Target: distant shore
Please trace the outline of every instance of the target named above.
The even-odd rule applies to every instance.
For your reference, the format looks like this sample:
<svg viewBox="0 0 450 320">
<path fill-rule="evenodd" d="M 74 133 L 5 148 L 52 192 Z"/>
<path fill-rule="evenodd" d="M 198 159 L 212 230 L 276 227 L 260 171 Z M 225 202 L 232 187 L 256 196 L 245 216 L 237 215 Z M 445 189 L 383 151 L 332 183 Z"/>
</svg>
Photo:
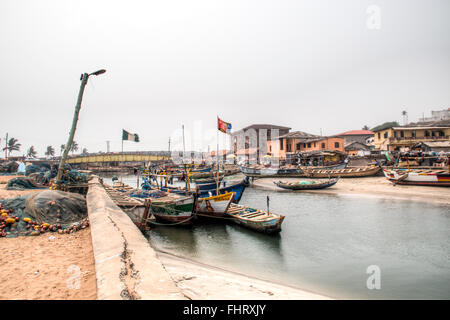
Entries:
<svg viewBox="0 0 450 320">
<path fill-rule="evenodd" d="M 394 185 L 384 177 L 364 177 L 360 178 L 341 178 L 336 185 L 326 189 L 316 190 L 292 191 L 279 188 L 272 182 L 277 181 L 289 181 L 310 180 L 306 178 L 262 178 L 254 180 L 251 184 L 252 187 L 281 192 L 305 192 L 319 194 L 331 194 L 351 196 L 357 196 L 372 197 L 395 200 L 402 200 L 417 201 L 445 205 L 450 205 L 450 188 L 442 187 L 413 186 L 407 185 Z"/>
</svg>

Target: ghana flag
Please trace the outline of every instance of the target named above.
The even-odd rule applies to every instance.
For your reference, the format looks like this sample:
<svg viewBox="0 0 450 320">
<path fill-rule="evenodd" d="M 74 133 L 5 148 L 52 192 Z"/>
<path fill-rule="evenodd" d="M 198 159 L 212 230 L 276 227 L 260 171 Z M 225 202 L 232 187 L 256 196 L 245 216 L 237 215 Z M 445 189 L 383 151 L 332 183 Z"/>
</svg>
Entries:
<svg viewBox="0 0 450 320">
<path fill-rule="evenodd" d="M 137 142 L 139 142 L 139 136 L 137 134 L 133 134 L 128 132 L 123 129 L 122 138 L 122 140 L 127 140 Z"/>
</svg>

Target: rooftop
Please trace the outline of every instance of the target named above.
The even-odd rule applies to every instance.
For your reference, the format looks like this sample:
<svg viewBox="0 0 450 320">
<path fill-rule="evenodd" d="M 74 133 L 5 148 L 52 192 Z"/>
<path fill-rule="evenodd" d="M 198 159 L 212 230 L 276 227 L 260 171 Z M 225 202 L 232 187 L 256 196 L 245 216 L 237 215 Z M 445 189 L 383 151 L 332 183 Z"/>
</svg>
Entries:
<svg viewBox="0 0 450 320">
<path fill-rule="evenodd" d="M 310 142 L 322 140 L 327 138 L 328 137 L 318 135 L 310 134 L 305 132 L 299 131 L 294 131 L 289 133 L 288 133 L 279 137 L 280 138 L 291 138 L 300 140 L 302 142 Z"/>
<path fill-rule="evenodd" d="M 274 129 L 285 130 L 289 130 L 292 128 L 288 127 L 275 125 L 269 124 L 253 124 L 251 125 L 246 127 L 241 130 L 245 130 L 243 131 L 254 128 L 252 129 Z"/>
<path fill-rule="evenodd" d="M 336 136 L 340 136 L 357 135 L 373 135 L 374 133 L 373 131 L 367 130 L 350 130 L 352 131 L 347 131 L 336 135 Z"/>
</svg>

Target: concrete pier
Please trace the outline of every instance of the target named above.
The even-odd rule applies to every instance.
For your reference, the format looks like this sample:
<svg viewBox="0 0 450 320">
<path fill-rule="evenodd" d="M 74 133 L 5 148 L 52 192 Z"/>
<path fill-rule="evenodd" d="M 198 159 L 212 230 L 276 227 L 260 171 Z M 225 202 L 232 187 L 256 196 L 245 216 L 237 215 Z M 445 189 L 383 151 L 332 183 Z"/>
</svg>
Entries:
<svg viewBox="0 0 450 320">
<path fill-rule="evenodd" d="M 97 299 L 185 299 L 186 298 L 167 272 L 144 236 L 131 220 L 109 197 L 99 181 L 98 177 L 94 177 L 89 183 L 89 190 L 86 198 L 88 210 L 94 255 L 97 284 Z"/>
</svg>

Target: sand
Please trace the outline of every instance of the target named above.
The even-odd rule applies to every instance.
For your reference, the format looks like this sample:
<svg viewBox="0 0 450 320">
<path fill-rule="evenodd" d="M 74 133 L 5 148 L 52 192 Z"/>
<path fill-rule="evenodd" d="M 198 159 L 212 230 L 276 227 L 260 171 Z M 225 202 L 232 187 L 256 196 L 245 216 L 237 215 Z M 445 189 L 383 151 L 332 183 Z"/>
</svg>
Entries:
<svg viewBox="0 0 450 320">
<path fill-rule="evenodd" d="M 232 299 L 239 300 L 245 299 L 264 300 L 276 300 L 280 299 L 291 300 L 322 300 L 331 298 L 301 289 L 279 284 L 230 271 L 213 266 L 201 263 L 167 252 L 157 251 L 158 257 L 177 285 L 182 291 L 185 296 L 193 300 L 212 300 L 210 299 L 223 300 Z"/>
<path fill-rule="evenodd" d="M 97 295 L 93 250 L 91 240 L 90 228 L 71 234 L 46 233 L 38 236 L 23 236 L 15 238 L 0 238 L 0 299 L 88 299 L 96 299 Z M 6 182 L 16 176 L 0 176 L 0 199 L 9 198 L 40 191 L 41 190 L 5 190 Z M 79 273 L 79 288 L 77 285 L 76 274 Z"/>
<path fill-rule="evenodd" d="M 341 178 L 336 185 L 322 190 L 315 190 L 293 191 L 297 192 L 322 193 L 366 197 L 374 197 L 388 199 L 408 200 L 432 203 L 437 204 L 450 205 L 450 188 L 446 187 L 441 187 L 401 185 L 394 185 L 384 177 L 365 177 L 361 178 Z M 255 180 L 252 184 L 253 187 L 272 190 L 282 192 L 294 192 L 292 191 L 279 188 L 273 184 L 273 181 L 290 181 L 309 180 L 305 178 L 262 178 Z"/>
<path fill-rule="evenodd" d="M 89 227 L 73 234 L 46 233 L 39 236 L 33 236 L 13 238 L 0 238 L 0 299 L 65 299 L 96 299 L 96 281 L 93 252 Z M 79 273 L 79 287 L 77 288 L 76 273 Z M 53 240 L 48 238 L 55 236 Z"/>
</svg>

